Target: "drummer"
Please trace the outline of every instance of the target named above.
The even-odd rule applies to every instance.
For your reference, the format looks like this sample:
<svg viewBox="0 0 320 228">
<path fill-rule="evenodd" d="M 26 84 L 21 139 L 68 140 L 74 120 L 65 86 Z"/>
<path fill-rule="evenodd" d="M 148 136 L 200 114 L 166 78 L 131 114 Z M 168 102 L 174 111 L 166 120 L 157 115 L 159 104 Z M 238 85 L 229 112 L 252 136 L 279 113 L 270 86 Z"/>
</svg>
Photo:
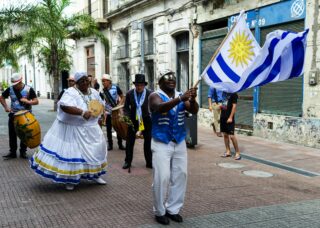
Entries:
<svg viewBox="0 0 320 228">
<path fill-rule="evenodd" d="M 24 110 L 31 110 L 33 105 L 37 105 L 39 102 L 37 98 L 36 94 L 33 88 L 27 85 L 22 82 L 22 75 L 19 73 L 14 73 L 11 77 L 11 86 L 2 93 L 0 97 L 0 102 L 4 108 L 9 114 L 8 129 L 9 127 L 9 138 L 10 152 L 2 157 L 5 159 L 12 159 L 17 157 L 16 151 L 17 149 L 17 137 L 14 125 L 14 114 L 19 111 Z M 24 143 L 20 142 L 20 157 L 24 159 L 28 159 L 26 152 L 28 147 Z M 10 97 L 11 101 L 11 107 L 7 106 L 6 99 Z"/>
<path fill-rule="evenodd" d="M 107 135 L 108 141 L 108 150 L 112 150 L 113 149 L 112 130 L 112 123 L 111 119 L 112 109 L 113 108 L 118 105 L 124 103 L 124 97 L 123 93 L 119 87 L 115 85 L 112 84 L 112 79 L 110 75 L 108 74 L 103 74 L 102 77 L 102 81 L 103 89 L 101 93 L 100 92 L 101 97 L 105 100 L 106 104 L 106 109 L 107 113 L 106 120 Z M 120 150 L 125 150 L 125 147 L 123 146 L 121 136 L 117 135 L 118 146 Z"/>
</svg>

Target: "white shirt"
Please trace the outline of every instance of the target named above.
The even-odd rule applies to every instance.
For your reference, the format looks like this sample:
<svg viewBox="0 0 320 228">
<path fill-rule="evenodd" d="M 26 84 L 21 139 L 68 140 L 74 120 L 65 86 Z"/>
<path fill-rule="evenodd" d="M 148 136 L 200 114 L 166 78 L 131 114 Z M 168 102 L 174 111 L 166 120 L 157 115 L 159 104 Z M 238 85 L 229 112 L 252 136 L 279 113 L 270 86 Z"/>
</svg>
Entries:
<svg viewBox="0 0 320 228">
<path fill-rule="evenodd" d="M 84 111 L 88 111 L 88 107 L 87 103 L 91 100 L 98 100 L 104 107 L 105 103 L 101 98 L 99 94 L 100 93 L 91 88 L 88 89 L 92 92 L 87 95 L 80 94 L 81 92 L 75 88 L 71 87 L 66 90 L 61 98 L 58 103 L 58 111 L 57 118 L 58 120 L 67 124 L 73 125 L 84 126 L 93 125 L 97 124 L 99 117 L 90 117 L 90 119 L 89 120 L 85 120 L 82 116 L 78 115 L 72 115 L 65 112 L 60 108 L 61 105 L 65 106 L 69 106 L 76 107 L 83 110 Z"/>
</svg>

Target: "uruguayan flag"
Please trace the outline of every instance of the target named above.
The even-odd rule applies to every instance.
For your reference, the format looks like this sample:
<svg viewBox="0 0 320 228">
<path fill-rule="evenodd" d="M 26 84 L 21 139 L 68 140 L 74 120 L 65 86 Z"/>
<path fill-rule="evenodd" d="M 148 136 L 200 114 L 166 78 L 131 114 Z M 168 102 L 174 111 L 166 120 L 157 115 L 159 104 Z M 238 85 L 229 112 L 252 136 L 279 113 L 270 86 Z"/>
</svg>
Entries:
<svg viewBox="0 0 320 228">
<path fill-rule="evenodd" d="M 256 57 L 257 54 L 261 49 L 259 45 L 251 32 L 247 26 L 244 15 L 245 14 L 241 13 L 238 19 L 238 21 L 228 34 L 223 44 L 218 51 L 219 51 L 211 63 L 207 66 L 202 75 L 210 86 L 216 83 L 227 82 L 234 83 L 238 83 L 241 78 L 243 73 L 248 67 Z"/>
<path fill-rule="evenodd" d="M 216 59 L 220 56 L 220 52 L 211 64 L 205 70 L 202 75 L 208 85 L 217 89 L 232 93 L 237 92 L 256 86 L 261 86 L 271 82 L 281 81 L 300 76 L 303 72 L 304 61 L 306 42 L 306 38 L 308 31 L 297 33 L 287 31 L 277 30 L 267 35 L 268 36 L 262 50 L 257 48 L 254 56 L 248 64 L 240 70 L 234 68 L 232 64 L 222 64 Z M 235 72 L 240 77 L 237 81 L 231 79 L 235 78 L 234 74 L 229 72 Z M 244 56 L 238 61 L 243 62 Z M 216 76 L 212 77 L 212 70 Z M 220 81 L 216 80 L 215 77 L 219 77 Z M 223 46 L 228 45 L 228 43 L 224 43 Z M 244 45 L 239 43 L 238 45 Z M 247 50 L 245 53 L 249 53 Z M 219 71 L 215 69 L 220 69 Z"/>
</svg>

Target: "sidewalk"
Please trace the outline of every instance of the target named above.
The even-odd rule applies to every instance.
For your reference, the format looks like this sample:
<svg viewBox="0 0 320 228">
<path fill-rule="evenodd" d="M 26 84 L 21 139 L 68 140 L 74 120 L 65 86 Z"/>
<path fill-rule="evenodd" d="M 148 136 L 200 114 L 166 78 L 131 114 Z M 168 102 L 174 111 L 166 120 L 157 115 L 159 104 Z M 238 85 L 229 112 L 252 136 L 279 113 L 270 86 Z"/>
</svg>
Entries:
<svg viewBox="0 0 320 228">
<path fill-rule="evenodd" d="M 243 158 L 254 161 L 264 163 L 285 169 L 289 169 L 292 168 L 294 172 L 305 171 L 304 175 L 312 174 L 315 176 L 320 176 L 320 150 L 312 148 L 281 142 L 276 142 L 261 138 L 252 136 L 237 135 L 238 140 L 241 153 Z M 200 128 L 198 129 L 199 147 L 207 145 L 214 145 L 219 151 L 221 148 L 221 155 L 224 151 L 224 147 L 223 138 L 219 138 L 214 136 L 211 129 Z"/>
<path fill-rule="evenodd" d="M 277 143 L 251 136 L 238 136 L 240 148 L 244 158 L 238 162 L 230 158 L 221 158 L 224 148 L 223 138 L 215 137 L 211 129 L 198 128 L 198 144 L 195 149 L 188 149 L 188 183 L 185 203 L 181 213 L 185 222 L 180 224 L 171 223 L 173 227 L 314 227 L 320 227 L 318 216 L 320 212 L 320 178 L 316 175 L 304 175 L 273 166 L 274 162 L 311 173 L 320 173 L 319 166 L 320 150 L 282 143 Z M 103 177 L 107 181 L 107 185 L 101 186 L 89 181 L 84 181 L 71 192 L 66 191 L 63 186 L 44 179 L 35 174 L 29 167 L 28 161 L 21 159 L 15 159 L 8 161 L 0 160 L 0 227 L 118 227 L 159 227 L 154 220 L 152 209 L 152 171 L 146 168 L 142 149 L 143 141 L 138 139 L 136 142 L 131 174 L 121 168 L 124 162 L 125 152 L 120 150 L 116 147 L 108 153 L 108 174 Z M 56 113 L 48 111 L 52 109 L 51 101 L 41 100 L 41 105 L 34 108 L 34 112 L 41 124 L 43 137 L 55 118 Z M 7 116 L 1 109 L 0 114 L 0 156 L 8 153 Z M 271 177 L 255 177 L 244 175 L 250 171 L 271 174 Z M 270 161 L 272 165 L 264 164 L 260 161 Z M 33 151 L 29 150 L 28 155 L 32 155 Z M 259 158 L 260 162 L 252 161 Z"/>
</svg>

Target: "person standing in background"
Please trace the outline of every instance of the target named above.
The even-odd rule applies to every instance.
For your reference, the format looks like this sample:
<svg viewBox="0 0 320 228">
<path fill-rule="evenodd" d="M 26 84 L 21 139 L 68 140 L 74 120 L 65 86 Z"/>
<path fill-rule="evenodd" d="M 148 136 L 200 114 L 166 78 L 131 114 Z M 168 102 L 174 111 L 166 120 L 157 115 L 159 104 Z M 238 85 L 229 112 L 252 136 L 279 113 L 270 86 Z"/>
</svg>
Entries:
<svg viewBox="0 0 320 228">
<path fill-rule="evenodd" d="M 144 87 L 148 84 L 145 80 L 145 75 L 141 74 L 136 74 L 134 83 L 135 88 L 129 91 L 126 95 L 124 108 L 124 112 L 126 116 L 128 116 L 133 124 L 134 128 L 130 126 L 128 128 L 128 133 L 126 141 L 126 153 L 125 162 L 122 169 L 127 169 L 131 167 L 131 165 L 133 158 L 133 154 L 134 146 L 136 138 L 136 134 L 139 130 L 143 136 L 144 140 L 144 154 L 147 168 L 152 168 L 152 163 L 151 140 L 151 120 L 148 103 L 148 99 L 151 91 Z"/>
<path fill-rule="evenodd" d="M 223 100 L 224 102 L 225 97 L 225 93 L 214 88 L 210 87 L 208 91 L 208 99 L 209 109 L 213 114 L 213 122 L 212 124 L 214 131 L 218 137 L 222 137 L 222 134 L 220 128 L 220 123 L 221 107 Z"/>
<path fill-rule="evenodd" d="M 221 107 L 221 118 L 220 116 L 221 132 L 223 133 L 226 150 L 226 152 L 221 156 L 224 157 L 231 157 L 230 140 L 230 138 L 232 142 L 235 150 L 235 160 L 240 160 L 241 158 L 240 152 L 238 144 L 237 139 L 234 133 L 235 127 L 235 117 L 237 101 L 238 97 L 237 93 L 226 93 L 226 98 Z"/>
<path fill-rule="evenodd" d="M 70 75 L 67 80 L 68 82 L 68 88 L 72 87 L 75 86 L 76 83 L 73 75 Z M 59 95 L 57 100 L 59 101 L 64 93 L 67 89 L 67 88 L 65 89 L 63 89 Z"/>
<path fill-rule="evenodd" d="M 94 82 L 93 88 L 98 91 L 99 91 L 100 87 L 100 85 L 95 77 Z"/>
<path fill-rule="evenodd" d="M 116 107 L 119 104 L 123 104 L 124 102 L 124 98 L 123 93 L 119 87 L 115 85 L 112 84 L 112 79 L 110 75 L 108 74 L 103 74 L 102 79 L 102 84 L 103 88 L 101 93 L 100 94 L 101 98 L 105 100 L 106 104 L 105 108 L 107 112 L 106 121 L 107 134 L 108 142 L 108 150 L 112 150 L 113 149 L 112 130 L 112 122 L 111 120 L 112 108 Z M 121 137 L 117 135 L 118 146 L 120 150 L 125 150 L 125 147 L 123 146 Z"/>
</svg>

